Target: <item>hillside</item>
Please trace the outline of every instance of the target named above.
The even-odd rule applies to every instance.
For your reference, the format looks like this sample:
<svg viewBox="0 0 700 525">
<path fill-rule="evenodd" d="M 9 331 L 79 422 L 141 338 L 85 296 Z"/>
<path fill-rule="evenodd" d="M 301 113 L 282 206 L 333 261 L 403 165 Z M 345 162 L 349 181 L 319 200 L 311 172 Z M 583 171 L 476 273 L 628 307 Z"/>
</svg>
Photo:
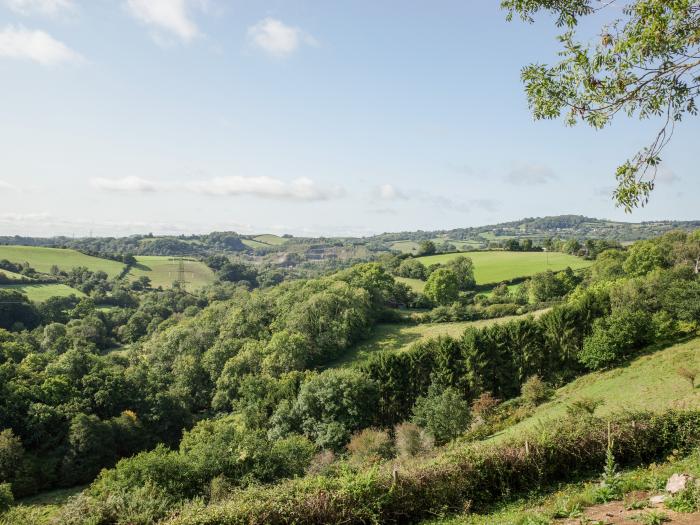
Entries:
<svg viewBox="0 0 700 525">
<path fill-rule="evenodd" d="M 671 408 L 680 409 L 691 409 L 700 408 L 700 389 L 691 387 L 687 380 L 677 373 L 680 368 L 700 370 L 700 338 L 695 338 L 685 342 L 659 349 L 652 350 L 623 366 L 609 370 L 585 375 L 564 386 L 556 391 L 551 401 L 539 406 L 531 416 L 519 423 L 494 436 L 496 440 L 514 436 L 537 427 L 542 427 L 565 416 L 567 408 L 576 401 L 589 399 L 602 401 L 602 405 L 594 412 L 600 416 L 609 416 L 623 410 L 642 410 L 663 411 Z"/>
<path fill-rule="evenodd" d="M 75 267 L 85 267 L 94 272 L 103 271 L 110 277 L 114 277 L 120 274 L 124 267 L 123 263 L 107 259 L 87 255 L 71 249 L 64 249 L 28 246 L 10 246 L 0 245 L 0 259 L 6 259 L 15 263 L 22 263 L 27 262 L 33 268 L 42 273 L 50 273 L 52 266 L 56 266 L 61 270 L 67 271 Z"/>
<path fill-rule="evenodd" d="M 85 294 L 79 290 L 66 285 L 57 283 L 55 284 L 18 284 L 0 285 L 0 290 L 12 290 L 19 291 L 27 295 L 28 299 L 35 302 L 41 303 L 52 297 L 67 297 L 73 295 L 84 298 Z"/>
<path fill-rule="evenodd" d="M 164 256 L 136 256 L 137 264 L 131 268 L 126 277 L 134 279 L 144 276 L 150 278 L 152 288 L 162 287 L 165 289 L 172 287 L 173 282 L 177 279 L 179 263 L 175 258 Z M 184 275 L 187 289 L 195 290 L 214 282 L 216 278 L 212 270 L 200 261 L 192 259 L 183 259 L 184 271 Z"/>
<path fill-rule="evenodd" d="M 536 241 L 548 238 L 575 239 L 583 240 L 590 239 L 602 239 L 628 242 L 654 237 L 675 229 L 689 231 L 700 227 L 700 220 L 690 221 L 654 221 L 637 223 L 605 220 L 577 215 L 561 215 L 524 219 L 483 226 L 446 230 L 385 233 L 372 238 L 376 240 L 393 244 L 395 248 L 408 253 L 415 252 L 415 241 L 428 240 L 439 242 L 469 241 L 477 245 L 486 246 L 489 242 L 515 238 L 528 238 Z"/>
</svg>

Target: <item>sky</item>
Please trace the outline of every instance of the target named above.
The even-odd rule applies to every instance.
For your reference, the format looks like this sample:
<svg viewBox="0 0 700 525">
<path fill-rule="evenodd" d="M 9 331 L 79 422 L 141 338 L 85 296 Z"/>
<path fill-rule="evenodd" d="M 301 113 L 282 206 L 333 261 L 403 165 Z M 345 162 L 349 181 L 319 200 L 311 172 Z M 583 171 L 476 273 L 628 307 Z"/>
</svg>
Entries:
<svg viewBox="0 0 700 525">
<path fill-rule="evenodd" d="M 650 205 L 629 215 L 613 205 L 614 168 L 649 142 L 659 123 L 622 120 L 599 132 L 583 126 L 566 127 L 562 121 L 533 121 L 519 76 L 524 64 L 556 61 L 557 29 L 545 17 L 533 25 L 506 21 L 497 1 L 295 0 L 0 0 L 0 235 L 124 235 L 138 233 L 204 233 L 212 230 L 303 235 L 369 235 L 386 231 L 452 229 L 545 215 L 574 214 L 621 220 L 700 219 L 698 163 L 699 120 L 680 124 L 667 150 Z"/>
</svg>

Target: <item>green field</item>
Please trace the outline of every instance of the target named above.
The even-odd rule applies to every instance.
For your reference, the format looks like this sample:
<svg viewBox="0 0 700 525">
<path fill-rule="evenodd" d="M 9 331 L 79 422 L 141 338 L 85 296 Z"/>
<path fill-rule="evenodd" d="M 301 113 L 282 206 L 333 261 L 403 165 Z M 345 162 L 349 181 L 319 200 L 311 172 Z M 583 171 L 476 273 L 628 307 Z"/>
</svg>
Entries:
<svg viewBox="0 0 700 525">
<path fill-rule="evenodd" d="M 151 286 L 155 288 L 159 287 L 168 288 L 172 287 L 172 283 L 177 279 L 178 267 L 178 261 L 172 257 L 166 256 L 136 256 L 137 265 L 131 269 L 128 275 L 129 278 L 137 278 L 145 275 L 151 279 Z M 186 285 L 186 290 L 191 290 L 198 289 L 214 282 L 216 278 L 212 270 L 202 262 L 191 259 L 184 259 L 184 265 Z"/>
<path fill-rule="evenodd" d="M 441 336 L 447 336 L 460 337 L 467 327 L 482 327 L 497 323 L 502 323 L 525 316 L 509 316 L 500 318 L 475 321 L 444 323 L 428 323 L 414 325 L 400 324 L 377 324 L 370 338 L 350 349 L 339 359 L 328 366 L 335 367 L 341 367 L 356 366 L 368 360 L 372 354 L 383 351 L 396 352 L 405 351 L 414 343 L 420 340 Z M 529 314 L 537 317 L 547 310 L 543 309 Z"/>
<path fill-rule="evenodd" d="M 422 293 L 425 287 L 426 282 L 419 279 L 400 277 L 395 277 L 396 282 L 401 282 L 409 286 L 414 292 L 418 293 Z"/>
<path fill-rule="evenodd" d="M 266 243 L 251 239 L 241 239 L 241 242 L 245 245 L 252 249 L 263 248 L 269 247 L 270 245 Z"/>
<path fill-rule="evenodd" d="M 125 266 L 120 262 L 86 255 L 71 249 L 65 249 L 23 246 L 9 246 L 1 245 L 0 250 L 0 259 L 6 259 L 15 263 L 21 263 L 28 262 L 31 267 L 42 273 L 49 273 L 53 264 L 66 271 L 79 266 L 86 267 L 92 271 L 103 271 L 111 277 L 118 276 Z"/>
<path fill-rule="evenodd" d="M 8 285 L 0 285 L 0 290 L 8 289 L 21 291 L 26 294 L 31 301 L 36 302 L 42 302 L 52 297 L 66 297 L 72 295 L 79 297 L 85 297 L 84 293 L 78 290 L 63 284 L 10 284 Z"/>
<path fill-rule="evenodd" d="M 496 438 L 517 434 L 527 429 L 546 424 L 547 421 L 559 419 L 565 415 L 567 406 L 572 402 L 584 398 L 599 399 L 605 403 L 596 411 L 596 415 L 606 415 L 622 410 L 645 410 L 660 411 L 670 408 L 687 409 L 700 407 L 700 388 L 691 388 L 689 382 L 678 375 L 677 370 L 681 367 L 700 370 L 700 337 L 687 342 L 674 345 L 637 358 L 628 365 L 603 372 L 598 372 L 585 375 L 557 390 L 553 400 L 538 407 L 534 415 L 496 435 Z"/>
<path fill-rule="evenodd" d="M 417 258 L 426 266 L 433 264 L 444 264 L 458 256 L 462 255 L 471 258 L 474 264 L 475 277 L 477 284 L 485 284 L 496 283 L 520 277 L 525 277 L 548 270 L 557 271 L 570 267 L 575 270 L 589 266 L 593 263 L 572 255 L 555 252 L 548 253 L 542 252 L 479 251 L 478 251 L 473 252 L 443 254 L 421 257 Z"/>
<path fill-rule="evenodd" d="M 407 240 L 399 241 L 394 242 L 390 245 L 392 249 L 400 251 L 403 253 L 413 253 L 417 252 L 419 246 L 418 242 Z"/>
<path fill-rule="evenodd" d="M 265 234 L 259 235 L 254 237 L 253 239 L 258 242 L 270 245 L 282 245 L 286 243 L 288 239 L 272 234 Z"/>
<path fill-rule="evenodd" d="M 0 273 L 2 274 L 9 279 L 17 281 L 26 278 L 23 275 L 9 271 L 4 269 L 0 269 Z"/>
</svg>

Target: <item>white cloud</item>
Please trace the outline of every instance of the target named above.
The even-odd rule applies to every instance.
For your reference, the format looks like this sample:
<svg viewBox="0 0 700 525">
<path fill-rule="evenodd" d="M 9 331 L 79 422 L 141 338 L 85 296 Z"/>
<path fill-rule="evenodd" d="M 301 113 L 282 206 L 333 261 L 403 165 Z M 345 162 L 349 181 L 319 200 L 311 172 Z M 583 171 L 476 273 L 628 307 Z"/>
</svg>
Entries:
<svg viewBox="0 0 700 525">
<path fill-rule="evenodd" d="M 390 184 L 383 184 L 374 188 L 374 196 L 382 200 L 404 200 L 408 198 L 401 190 Z"/>
<path fill-rule="evenodd" d="M 186 188 L 196 192 L 214 195 L 252 195 L 262 197 L 312 201 L 313 200 L 324 200 L 342 196 L 344 192 L 341 188 L 322 188 L 311 179 L 304 177 L 288 182 L 275 178 L 262 176 L 255 177 L 231 176 L 229 177 L 222 177 L 187 184 Z"/>
<path fill-rule="evenodd" d="M 536 185 L 545 184 L 557 178 L 556 174 L 546 165 L 534 163 L 522 163 L 514 166 L 506 176 L 505 181 L 511 184 L 518 185 Z"/>
<path fill-rule="evenodd" d="M 80 63 L 85 60 L 77 53 L 44 31 L 27 29 L 21 26 L 7 26 L 0 31 L 0 57 L 15 59 L 31 60 L 47 66 L 63 63 Z"/>
<path fill-rule="evenodd" d="M 261 49 L 268 54 L 279 58 L 287 56 L 293 53 L 303 44 L 314 46 L 317 45 L 317 41 L 310 35 L 298 28 L 286 25 L 279 20 L 268 17 L 260 21 L 248 29 L 248 38 L 253 45 Z"/>
<path fill-rule="evenodd" d="M 311 179 L 304 177 L 295 179 L 289 182 L 276 178 L 263 176 L 257 177 L 232 176 L 182 183 L 160 183 L 137 177 L 130 176 L 117 179 L 96 178 L 90 181 L 91 185 L 98 189 L 106 191 L 130 192 L 173 191 L 183 191 L 209 195 L 227 196 L 246 195 L 268 198 L 309 201 L 326 200 L 343 196 L 345 192 L 342 188 L 338 187 L 327 188 L 319 185 Z"/>
<path fill-rule="evenodd" d="M 10 183 L 0 180 L 0 190 L 7 191 L 20 191 L 20 188 Z"/>
<path fill-rule="evenodd" d="M 158 189 L 159 185 L 153 182 L 138 177 L 130 176 L 118 179 L 95 178 L 90 181 L 92 187 L 107 191 L 132 192 L 150 192 Z"/>
<path fill-rule="evenodd" d="M 126 0 L 126 7 L 130 14 L 142 23 L 157 31 L 152 35 L 158 44 L 166 43 L 160 31 L 175 36 L 185 42 L 189 42 L 201 34 L 196 24 L 190 19 L 189 12 L 191 7 L 205 8 L 205 0 Z"/>
<path fill-rule="evenodd" d="M 17 13 L 26 16 L 37 14 L 48 16 L 55 16 L 63 12 L 72 10 L 75 6 L 73 0 L 4 0 L 3 2 L 8 8 Z"/>
</svg>

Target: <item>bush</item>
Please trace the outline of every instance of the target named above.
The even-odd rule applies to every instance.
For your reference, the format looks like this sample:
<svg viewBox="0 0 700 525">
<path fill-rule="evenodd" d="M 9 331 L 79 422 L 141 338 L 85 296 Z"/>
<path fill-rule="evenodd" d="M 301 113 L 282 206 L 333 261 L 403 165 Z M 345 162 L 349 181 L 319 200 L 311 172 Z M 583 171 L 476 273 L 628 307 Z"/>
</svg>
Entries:
<svg viewBox="0 0 700 525">
<path fill-rule="evenodd" d="M 434 445 L 434 439 L 425 430 L 414 424 L 409 422 L 405 422 L 395 426 L 394 430 L 395 434 L 395 448 L 399 457 L 411 457 L 420 455 L 432 449 Z"/>
<path fill-rule="evenodd" d="M 367 428 L 353 435 L 347 446 L 347 449 L 355 460 L 364 463 L 364 462 L 375 463 L 392 456 L 392 441 L 387 431 Z"/>
<path fill-rule="evenodd" d="M 550 399 L 553 395 L 553 391 L 550 386 L 541 379 L 537 374 L 527 379 L 521 388 L 521 396 L 526 403 L 532 406 L 536 406 Z"/>
<path fill-rule="evenodd" d="M 2 483 L 0 486 L 0 514 L 6 511 L 14 504 L 14 499 L 10 483 Z"/>
<path fill-rule="evenodd" d="M 592 334 L 584 340 L 583 348 L 579 356 L 579 361 L 592 371 L 603 368 L 631 355 L 632 351 L 640 348 L 654 340 L 654 325 L 651 317 L 646 311 L 629 308 L 615 309 L 609 317 L 597 319 L 594 323 Z"/>
<path fill-rule="evenodd" d="M 307 474 L 312 475 L 329 475 L 336 460 L 336 456 L 334 452 L 330 450 L 323 450 L 313 457 L 307 470 Z"/>
<path fill-rule="evenodd" d="M 594 415 L 596 409 L 604 403 L 604 401 L 600 399 L 582 398 L 571 403 L 566 409 L 569 416 L 574 418 L 589 417 Z"/>
<path fill-rule="evenodd" d="M 457 437 L 467 429 L 471 421 L 469 405 L 456 389 L 450 387 L 442 389 L 434 383 L 430 386 L 427 396 L 418 398 L 413 409 L 413 422 L 419 426 L 425 428 L 434 438 L 437 444 L 443 444 Z"/>
<path fill-rule="evenodd" d="M 346 444 L 354 431 L 370 425 L 377 402 L 378 392 L 376 383 L 361 373 L 353 370 L 330 370 L 314 376 L 301 386 L 293 411 L 304 434 L 315 442 L 318 447 L 338 450 Z"/>
<path fill-rule="evenodd" d="M 491 415 L 495 409 L 500 404 L 500 400 L 494 396 L 491 392 L 484 392 L 477 398 L 472 401 L 471 410 L 473 415 L 485 418 Z"/>
</svg>

